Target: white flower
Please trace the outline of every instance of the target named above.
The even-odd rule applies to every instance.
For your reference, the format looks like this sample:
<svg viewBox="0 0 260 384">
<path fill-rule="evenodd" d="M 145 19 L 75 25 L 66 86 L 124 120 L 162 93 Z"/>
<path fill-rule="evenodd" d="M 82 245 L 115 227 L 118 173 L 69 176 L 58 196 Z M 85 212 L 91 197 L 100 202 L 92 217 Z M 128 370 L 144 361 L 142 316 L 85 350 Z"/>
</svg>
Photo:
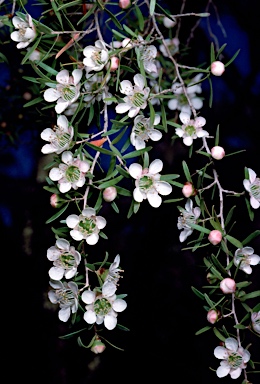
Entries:
<svg viewBox="0 0 260 384">
<path fill-rule="evenodd" d="M 252 327 L 255 332 L 259 334 L 260 334 L 260 311 L 256 312 L 253 312 L 251 316 Z"/>
<path fill-rule="evenodd" d="M 193 208 L 193 201 L 190 199 L 188 199 L 185 205 L 185 209 L 181 207 L 178 207 L 181 213 L 181 214 L 178 218 L 178 220 L 177 225 L 178 229 L 183 229 L 183 230 L 180 234 L 179 238 L 180 242 L 184 242 L 187 238 L 187 237 L 191 235 L 194 229 L 190 227 L 190 224 L 196 224 L 198 223 L 198 219 L 201 213 L 201 209 L 198 207 Z"/>
<path fill-rule="evenodd" d="M 109 56 L 108 51 L 105 45 L 101 40 L 97 40 L 95 43 L 95 47 L 91 45 L 84 48 L 83 53 L 83 55 L 86 57 L 83 59 L 83 63 L 86 67 L 88 71 L 101 71 L 107 63 L 109 59 Z"/>
<path fill-rule="evenodd" d="M 79 241 L 85 239 L 88 245 L 94 245 L 98 242 L 99 238 L 99 234 L 100 230 L 106 226 L 106 220 L 101 216 L 96 216 L 96 212 L 95 209 L 88 207 L 82 211 L 82 212 L 79 216 L 74 214 L 67 216 L 66 223 L 69 228 L 71 228 L 70 234 L 74 240 Z"/>
<path fill-rule="evenodd" d="M 89 161 L 80 160 L 79 157 L 74 158 L 72 152 L 68 151 L 64 151 L 62 154 L 61 159 L 64 163 L 59 164 L 59 167 L 55 167 L 50 170 L 49 175 L 50 179 L 54 181 L 58 181 L 58 187 L 61 193 L 66 193 L 72 188 L 75 190 L 81 187 L 85 184 L 85 175 L 88 171 L 90 167 Z"/>
<path fill-rule="evenodd" d="M 155 72 L 153 73 L 157 73 L 157 67 L 155 63 L 155 59 L 157 55 L 157 48 L 153 45 L 143 45 L 145 46 L 140 45 L 139 47 L 141 55 L 140 54 L 140 58 L 143 62 L 144 68 L 146 72 L 150 73 Z"/>
<path fill-rule="evenodd" d="M 260 263 L 260 258 L 258 255 L 254 254 L 254 249 L 251 247 L 244 247 L 236 250 L 234 257 L 234 262 L 235 266 L 239 266 L 239 270 L 240 269 L 245 272 L 245 273 L 250 274 L 252 273 L 252 269 L 249 265 L 256 265 Z"/>
<path fill-rule="evenodd" d="M 76 313 L 78 308 L 78 295 L 79 293 L 77 284 L 71 281 L 67 283 L 67 282 L 62 283 L 61 281 L 56 281 L 52 280 L 54 281 L 50 281 L 50 285 L 56 290 L 50 290 L 48 293 L 49 300 L 54 304 L 59 304 L 60 308 L 58 315 L 59 319 L 64 322 L 67 322 L 71 314 L 72 313 Z"/>
<path fill-rule="evenodd" d="M 85 101 L 87 105 L 85 106 L 89 107 L 90 105 L 95 103 L 95 101 L 99 101 L 102 100 L 108 105 L 112 104 L 112 101 L 105 101 L 106 98 L 111 98 L 112 94 L 108 92 L 109 87 L 108 89 L 107 83 L 111 77 L 108 75 L 105 80 L 103 73 L 97 74 L 98 73 L 92 74 L 87 73 L 86 76 L 87 81 L 84 85 L 85 93 L 86 91 L 86 96 L 84 96 L 84 101 Z"/>
<path fill-rule="evenodd" d="M 162 136 L 162 133 L 158 130 L 154 129 L 154 125 L 158 125 L 160 122 L 160 117 L 159 115 L 155 115 L 154 122 L 152 126 L 151 123 L 150 118 L 146 118 L 142 115 L 139 115 L 135 117 L 134 121 L 134 125 L 130 136 L 130 140 L 132 144 L 137 150 L 142 149 L 146 147 L 146 141 L 149 139 L 156 141 L 160 140 Z"/>
<path fill-rule="evenodd" d="M 172 186 L 168 182 L 164 181 L 160 181 L 161 176 L 159 172 L 163 169 L 163 163 L 160 159 L 156 159 L 150 164 L 149 168 L 145 168 L 143 169 L 141 165 L 137 163 L 132 163 L 129 167 L 129 173 L 135 180 L 135 184 L 136 188 L 134 189 L 133 194 L 134 200 L 140 203 L 145 199 L 147 199 L 151 206 L 156 208 L 160 206 L 162 202 L 162 198 L 158 194 L 165 195 L 169 195 L 172 191 Z"/>
<path fill-rule="evenodd" d="M 176 24 L 175 18 L 171 15 L 169 15 L 173 18 L 171 19 L 168 17 L 164 16 L 163 19 L 163 23 L 166 28 L 171 28 L 175 26 Z"/>
<path fill-rule="evenodd" d="M 45 144 L 40 151 L 45 154 L 55 153 L 59 154 L 70 147 L 74 134 L 74 129 L 71 125 L 70 127 L 67 119 L 65 115 L 60 115 L 57 119 L 57 125 L 53 128 L 48 128 L 44 129 L 41 133 L 41 138 L 46 141 L 50 142 L 49 144 Z"/>
<path fill-rule="evenodd" d="M 176 37 L 175 37 L 171 39 L 170 38 L 166 38 L 164 41 L 167 47 L 170 52 L 171 56 L 172 56 L 179 51 L 179 46 L 180 42 L 178 38 Z M 159 50 L 160 50 L 164 57 L 168 57 L 168 53 L 163 43 L 159 45 Z"/>
<path fill-rule="evenodd" d="M 238 346 L 237 340 L 231 337 L 230 337 L 225 340 L 225 347 L 219 346 L 214 349 L 214 356 L 219 359 L 222 359 L 216 373 L 219 378 L 226 377 L 229 373 L 233 380 L 237 378 L 241 375 L 242 369 L 246 368 L 247 364 L 246 364 L 250 359 L 250 353 L 243 348 Z"/>
<path fill-rule="evenodd" d="M 244 187 L 249 193 L 250 198 L 250 202 L 251 206 L 255 209 L 259 208 L 260 204 L 260 178 L 256 176 L 256 174 L 252 169 L 248 168 L 249 175 L 249 179 L 244 179 L 243 182 Z"/>
<path fill-rule="evenodd" d="M 136 74 L 133 79 L 135 84 L 133 87 L 132 83 L 128 80 L 123 80 L 120 84 L 120 92 L 126 95 L 123 99 L 125 103 L 119 103 L 116 107 L 116 112 L 121 114 L 127 112 L 129 117 L 135 117 L 139 113 L 140 109 L 145 109 L 147 105 L 147 100 L 149 95 L 150 89 L 149 87 L 144 88 L 145 84 L 145 78 L 140 74 Z"/>
<path fill-rule="evenodd" d="M 18 42 L 17 46 L 18 50 L 26 47 L 35 39 L 37 35 L 35 27 L 33 23 L 32 18 L 29 14 L 26 14 L 26 21 L 21 18 L 17 16 L 12 17 L 12 22 L 14 26 L 17 30 L 12 32 L 10 36 L 13 41 Z"/>
<path fill-rule="evenodd" d="M 194 139 L 199 138 L 206 137 L 210 136 L 208 132 L 202 129 L 206 122 L 205 118 L 201 117 L 197 117 L 193 120 L 194 119 L 190 119 L 190 115 L 189 114 L 185 112 L 181 112 L 179 116 L 180 119 L 182 123 L 183 123 L 182 128 L 176 128 L 175 131 L 178 136 L 182 138 L 183 138 L 183 143 L 188 146 L 192 145 Z"/>
<path fill-rule="evenodd" d="M 89 290 L 84 291 L 82 294 L 82 299 L 86 304 L 86 311 L 83 316 L 85 321 L 89 324 L 102 324 L 104 321 L 104 325 L 109 331 L 115 328 L 117 324 L 117 319 L 118 313 L 123 311 L 126 309 L 127 305 L 126 301 L 122 299 L 117 299 L 117 297 L 114 293 L 112 296 L 106 296 L 102 290 L 102 294 Z"/>
<path fill-rule="evenodd" d="M 55 88 L 49 88 L 45 91 L 43 95 L 44 99 L 48 102 L 52 102 L 57 101 L 55 108 L 56 113 L 60 114 L 70 105 L 74 103 L 78 99 L 80 95 L 80 88 L 81 86 L 80 81 L 83 73 L 81 69 L 76 69 L 72 71 L 72 76 L 69 75 L 69 71 L 65 69 L 61 71 L 56 75 L 56 79 L 57 83 Z"/>
<path fill-rule="evenodd" d="M 50 247 L 47 251 L 47 258 L 52 261 L 54 266 L 49 270 L 49 275 L 51 279 L 56 280 L 61 280 L 65 276 L 66 279 L 70 279 L 75 276 L 77 270 L 78 264 L 79 266 L 81 260 L 81 256 L 79 252 L 75 250 L 75 246 L 70 246 L 70 244 L 67 240 L 63 239 L 57 239 L 55 245 Z"/>
<path fill-rule="evenodd" d="M 169 100 L 168 104 L 168 108 L 172 110 L 178 110 L 182 112 L 192 113 L 188 102 L 183 90 L 183 88 L 180 83 L 176 82 L 172 84 L 173 98 Z M 201 109 L 203 105 L 203 102 L 201 98 L 196 95 L 202 92 L 201 84 L 196 84 L 201 78 L 203 74 L 198 74 L 187 84 L 185 88 L 191 103 L 195 110 Z"/>
<path fill-rule="evenodd" d="M 120 261 L 120 255 L 117 255 L 114 260 L 114 261 L 110 266 L 102 288 L 102 293 L 106 296 L 112 296 L 116 291 L 119 279 L 121 278 L 120 273 L 123 272 L 119 267 Z"/>
</svg>

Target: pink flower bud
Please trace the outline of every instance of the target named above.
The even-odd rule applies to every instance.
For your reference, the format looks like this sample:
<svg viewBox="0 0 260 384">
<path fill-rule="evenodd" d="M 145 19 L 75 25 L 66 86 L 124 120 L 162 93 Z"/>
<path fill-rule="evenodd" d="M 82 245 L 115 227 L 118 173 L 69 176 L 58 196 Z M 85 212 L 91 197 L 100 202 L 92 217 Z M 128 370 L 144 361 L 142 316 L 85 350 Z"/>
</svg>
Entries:
<svg viewBox="0 0 260 384">
<path fill-rule="evenodd" d="M 118 68 L 119 64 L 119 58 L 115 56 L 112 56 L 111 59 L 111 63 L 110 70 L 113 71 L 114 71 Z"/>
<path fill-rule="evenodd" d="M 98 339 L 96 339 L 93 343 L 92 348 L 91 346 L 91 351 L 95 353 L 96 354 L 102 353 L 105 349 L 106 347 L 104 343 L 103 343 Z"/>
<path fill-rule="evenodd" d="M 113 186 L 109 187 L 108 187 L 104 189 L 103 193 L 103 197 L 106 202 L 111 202 L 115 199 L 117 195 L 117 191 L 115 187 Z"/>
<path fill-rule="evenodd" d="M 58 195 L 56 194 L 52 194 L 50 198 L 50 203 L 53 208 L 58 208 L 62 205 L 61 202 L 61 201 Z"/>
<path fill-rule="evenodd" d="M 220 76 L 224 73 L 225 69 L 225 67 L 223 63 L 219 61 L 215 61 L 211 63 L 211 73 L 216 76 Z"/>
<path fill-rule="evenodd" d="M 207 320 L 212 324 L 216 323 L 219 318 L 220 314 L 221 313 L 217 310 L 214 309 L 210 310 L 207 314 Z"/>
<path fill-rule="evenodd" d="M 223 147 L 219 146 L 214 146 L 211 150 L 211 154 L 214 159 L 218 160 L 222 159 L 225 155 L 225 151 Z"/>
<path fill-rule="evenodd" d="M 131 0 L 119 0 L 119 5 L 118 3 L 119 7 L 121 7 L 123 9 L 127 9 L 131 4 Z"/>
<path fill-rule="evenodd" d="M 236 284 L 234 280 L 230 278 L 224 278 L 220 283 L 220 289 L 221 289 L 223 293 L 227 294 L 232 293 L 234 293 L 236 289 Z"/>
<path fill-rule="evenodd" d="M 195 192 L 195 191 L 192 183 L 187 181 L 184 185 L 182 189 L 182 192 L 185 197 L 188 198 L 196 193 Z"/>
<path fill-rule="evenodd" d="M 209 241 L 214 245 L 216 245 L 221 242 L 222 238 L 222 233 L 218 230 L 212 230 L 209 235 L 208 238 Z"/>
</svg>

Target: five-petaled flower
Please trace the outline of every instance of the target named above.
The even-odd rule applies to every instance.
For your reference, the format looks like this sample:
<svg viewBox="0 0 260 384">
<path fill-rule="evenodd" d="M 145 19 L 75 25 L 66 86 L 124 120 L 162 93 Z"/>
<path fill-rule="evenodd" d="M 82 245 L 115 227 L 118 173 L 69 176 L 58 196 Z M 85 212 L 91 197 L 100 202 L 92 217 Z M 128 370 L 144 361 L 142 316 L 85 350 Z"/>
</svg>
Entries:
<svg viewBox="0 0 260 384">
<path fill-rule="evenodd" d="M 181 128 L 176 128 L 175 131 L 178 136 L 182 138 L 183 138 L 183 143 L 188 146 L 190 146 L 193 144 L 193 140 L 197 138 L 208 137 L 209 133 L 201 128 L 206 124 L 206 122 L 205 118 L 201 117 L 197 117 L 194 119 L 190 119 L 190 115 L 189 114 L 185 112 L 181 112 L 179 116 L 180 119 L 183 124 Z"/>
<path fill-rule="evenodd" d="M 159 124 L 160 122 L 160 117 L 159 115 L 155 115 L 154 121 L 152 125 L 151 123 L 151 119 L 150 118 L 146 118 L 142 115 L 139 115 L 135 117 L 134 121 L 134 125 L 130 136 L 130 140 L 132 144 L 137 150 L 142 149 L 146 147 L 146 140 L 147 142 L 149 138 L 153 141 L 158 141 L 162 138 L 162 134 L 159 130 L 155 129 L 154 130 L 154 126 Z"/>
<path fill-rule="evenodd" d="M 72 281 L 68 282 L 63 282 L 59 281 L 51 280 L 49 285 L 55 290 L 50 290 L 48 293 L 49 300 L 54 304 L 59 304 L 60 308 L 58 315 L 59 319 L 64 322 L 67 322 L 71 314 L 76 313 L 78 308 L 78 298 L 79 292 L 78 287 L 76 283 Z"/>
<path fill-rule="evenodd" d="M 29 14 L 26 14 L 25 19 L 24 21 L 21 17 L 15 16 L 12 18 L 12 22 L 14 26 L 17 30 L 13 31 L 10 36 L 13 41 L 18 42 L 17 46 L 18 50 L 26 47 L 36 38 L 37 34 L 36 29 L 33 23 L 32 18 Z"/>
<path fill-rule="evenodd" d="M 120 114 L 127 112 L 129 117 L 135 117 L 139 113 L 140 109 L 145 109 L 147 105 L 147 100 L 150 92 L 150 88 L 145 86 L 145 81 L 144 77 L 140 74 L 136 74 L 133 79 L 135 84 L 134 87 L 129 80 L 123 80 L 120 84 L 120 92 L 126 95 L 123 99 L 124 101 L 123 103 L 119 103 L 116 107 L 116 112 Z"/>
<path fill-rule="evenodd" d="M 59 154 L 70 147 L 74 134 L 74 129 L 69 123 L 65 115 L 61 115 L 57 117 L 57 125 L 53 128 L 48 128 L 44 129 L 41 133 L 41 138 L 46 141 L 50 142 L 49 144 L 45 144 L 40 151 L 44 154 L 56 153 Z"/>
<path fill-rule="evenodd" d="M 85 239 L 88 245 L 94 245 L 98 242 L 99 238 L 99 234 L 100 230 L 104 228 L 107 222 L 105 218 L 101 216 L 96 216 L 96 212 L 94 208 L 89 207 L 84 209 L 80 215 L 72 214 L 67 217 L 66 222 L 67 226 L 72 229 L 70 232 L 71 237 L 76 241 L 80 241 Z"/>
<path fill-rule="evenodd" d="M 178 38 L 176 37 L 172 38 L 173 39 L 168 38 L 164 39 L 165 46 L 163 43 L 159 45 L 159 50 L 160 50 L 164 57 L 169 57 L 168 52 L 169 51 L 172 57 L 173 56 L 179 51 L 179 46 L 180 42 Z M 165 45 L 167 46 L 168 50 L 166 49 Z"/>
<path fill-rule="evenodd" d="M 240 346 L 239 345 L 237 339 L 230 337 L 225 340 L 225 346 L 219 346 L 214 349 L 214 356 L 219 359 L 222 359 L 216 373 L 219 378 L 226 377 L 229 373 L 233 380 L 237 378 L 241 375 L 242 369 L 245 369 L 247 365 L 246 363 L 250 360 L 250 355 L 249 351 Z"/>
<path fill-rule="evenodd" d="M 255 209 L 259 208 L 260 204 L 260 178 L 256 176 L 256 173 L 250 168 L 248 168 L 249 178 L 250 179 L 244 179 L 243 182 L 244 187 L 249 193 L 250 198 L 250 202 L 251 206 Z"/>
<path fill-rule="evenodd" d="M 81 256 L 79 252 L 75 250 L 75 247 L 70 245 L 70 243 L 65 239 L 60 238 L 56 240 L 55 246 L 51 246 L 47 251 L 47 258 L 51 261 L 53 261 L 53 267 L 49 271 L 49 275 L 52 280 L 61 280 L 65 276 L 66 279 L 70 279 L 75 276 L 77 272 L 77 268 L 81 260 Z"/>
<path fill-rule="evenodd" d="M 161 176 L 159 172 L 163 169 L 163 163 L 160 159 L 156 159 L 150 163 L 149 168 L 144 168 L 138 163 L 132 163 L 129 167 L 129 173 L 135 180 L 135 185 L 136 187 L 133 192 L 133 196 L 135 201 L 141 203 L 145 199 L 147 199 L 151 206 L 156 208 L 160 206 L 162 202 L 162 198 L 158 194 L 165 195 L 169 195 L 172 191 L 172 186 L 168 182 L 164 181 L 160 181 Z"/>
<path fill-rule="evenodd" d="M 54 84 L 54 87 L 49 88 L 45 91 L 43 95 L 44 99 L 48 102 L 52 102 L 57 101 L 55 108 L 56 113 L 60 114 L 70 105 L 74 103 L 78 99 L 80 95 L 80 89 L 81 85 L 80 82 L 83 73 L 81 69 L 74 69 L 72 72 L 72 76 L 70 76 L 68 70 L 65 69 L 61 71 L 56 75 L 56 84 Z"/>
<path fill-rule="evenodd" d="M 178 207 L 179 211 L 180 209 L 181 214 L 178 218 L 177 227 L 182 230 L 179 236 L 179 238 L 180 242 L 184 242 L 187 238 L 187 237 L 191 235 L 193 231 L 193 228 L 189 225 L 192 224 L 196 224 L 198 223 L 198 219 L 201 213 L 201 209 L 198 207 L 193 208 L 193 201 L 190 199 L 188 199 L 185 205 L 185 209 L 181 207 Z"/>
<path fill-rule="evenodd" d="M 112 296 L 116 291 L 119 279 L 121 278 L 120 273 L 124 271 L 119 267 L 120 259 L 120 255 L 117 255 L 107 271 L 105 271 L 105 274 L 104 283 L 102 287 L 102 293 L 106 296 Z"/>
<path fill-rule="evenodd" d="M 240 248 L 235 251 L 234 259 L 234 263 L 236 267 L 237 266 L 243 271 L 248 274 L 252 274 L 252 269 L 250 265 L 256 265 L 260 263 L 260 256 L 254 254 L 254 249 L 251 247 L 247 246 L 247 247 Z"/>
<path fill-rule="evenodd" d="M 95 41 L 95 46 L 90 45 L 84 48 L 83 51 L 83 55 L 86 57 L 83 59 L 83 63 L 88 71 L 101 71 L 107 63 L 109 59 L 109 54 L 107 49 L 103 41 L 99 40 Z"/>
<path fill-rule="evenodd" d="M 117 319 L 118 313 L 123 311 L 126 309 L 127 305 L 126 301 L 122 299 L 117 298 L 116 294 L 109 296 L 104 293 L 102 288 L 102 293 L 96 292 L 97 291 L 86 290 L 83 292 L 81 297 L 83 302 L 87 304 L 85 308 L 87 309 L 83 317 L 85 321 L 89 324 L 100 324 L 104 323 L 104 325 L 109 331 L 115 328 L 117 324 Z"/>
<path fill-rule="evenodd" d="M 59 167 L 55 167 L 50 170 L 49 175 L 50 179 L 54 181 L 58 181 L 58 187 L 61 193 L 66 193 L 72 188 L 75 190 L 81 187 L 85 184 L 85 176 L 89 169 L 90 165 L 88 161 L 81 160 L 79 157 L 74 157 L 72 152 L 68 151 L 64 151 L 62 154 L 61 159 L 63 163 L 59 163 Z"/>
<path fill-rule="evenodd" d="M 251 321 L 253 330 L 257 333 L 260 334 L 260 311 L 256 312 L 253 312 L 251 315 Z"/>
</svg>

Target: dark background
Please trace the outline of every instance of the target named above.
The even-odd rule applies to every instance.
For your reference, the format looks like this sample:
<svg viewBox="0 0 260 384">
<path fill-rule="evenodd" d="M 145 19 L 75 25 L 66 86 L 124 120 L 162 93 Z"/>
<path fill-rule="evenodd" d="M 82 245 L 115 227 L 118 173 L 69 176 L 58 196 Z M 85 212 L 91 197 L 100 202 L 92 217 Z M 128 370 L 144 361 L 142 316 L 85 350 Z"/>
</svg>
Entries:
<svg viewBox="0 0 260 384">
<path fill-rule="evenodd" d="M 127 219 L 129 204 L 127 199 L 119 203 L 121 214 L 116 214 L 108 203 L 103 206 L 102 214 L 109 221 L 106 229 L 107 241 L 101 240 L 95 249 L 102 254 L 107 250 L 112 260 L 119 253 L 122 267 L 125 271 L 120 282 L 120 293 L 127 293 L 128 308 L 119 316 L 119 322 L 129 328 L 130 332 L 116 331 L 106 334 L 110 342 L 125 350 L 120 351 L 108 345 L 106 351 L 100 355 L 94 355 L 88 349 L 80 348 L 74 339 L 64 341 L 58 338 L 68 332 L 68 325 L 58 321 L 57 309 L 48 301 L 47 294 L 49 288 L 48 273 L 50 264 L 46 256 L 47 248 L 55 242 L 50 226 L 44 223 L 54 213 L 49 203 L 49 193 L 44 190 L 45 175 L 42 169 L 46 160 L 40 151 L 42 144 L 40 133 L 46 126 L 44 121 L 37 121 L 35 109 L 24 109 L 24 93 L 30 90 L 26 81 L 21 78 L 29 69 L 20 67 L 21 57 L 13 42 L 8 47 L 2 45 L 3 52 L 9 57 L 10 65 L 1 64 L 1 108 L 0 173 L 1 177 L 0 206 L 3 284 L 2 327 L 3 336 L 7 343 L 4 361 L 13 365 L 8 371 L 9 382 L 20 379 L 27 383 L 44 382 L 51 384 L 76 384 L 137 380 L 147 383 L 154 379 L 205 383 L 231 383 L 230 376 L 219 380 L 214 371 L 219 365 L 219 360 L 214 357 L 213 352 L 219 341 L 211 331 L 195 337 L 195 332 L 208 324 L 202 302 L 192 293 L 191 286 L 199 288 L 207 284 L 202 260 L 205 255 L 203 249 L 196 252 L 182 251 L 177 226 L 178 211 L 175 204 L 164 204 L 158 209 L 154 209 L 144 202 L 137 214 Z M 257 1 L 231 1 L 210 3 L 210 28 L 217 38 L 220 46 L 227 42 L 222 59 L 225 64 L 240 49 L 240 53 L 221 78 L 212 78 L 214 91 L 213 108 L 207 106 L 209 90 L 207 82 L 203 83 L 205 102 L 202 115 L 207 119 L 207 130 L 214 136 L 218 123 L 220 127 L 220 144 L 230 153 L 246 149 L 241 154 L 227 157 L 216 164 L 222 185 L 228 190 L 243 191 L 244 166 L 250 167 L 260 175 L 259 154 L 259 117 L 258 113 L 260 98 L 259 39 L 259 16 L 256 11 Z M 172 130 L 155 147 L 155 157 L 164 159 L 163 173 L 182 173 L 181 162 L 187 151 L 180 141 L 169 147 Z M 192 53 L 185 64 L 196 66 L 198 62 L 209 62 L 211 37 L 208 30 L 207 19 L 203 20 L 194 30 L 194 37 L 189 43 Z M 241 198 L 226 204 L 237 205 L 236 212 L 237 219 L 233 235 L 242 240 L 251 232 L 260 227 L 259 210 L 255 212 L 255 219 L 253 223 L 249 221 L 244 199 Z M 254 343 L 250 349 L 254 361 L 260 361 L 259 340 L 248 332 L 247 341 Z M 207 1 L 187 1 L 187 12 L 204 12 Z M 197 19 L 183 18 L 182 37 L 189 40 L 191 25 L 195 26 Z M 253 268 L 251 291 L 259 288 L 259 266 Z M 249 380 L 255 384 L 260 383 L 259 375 L 249 375 Z M 217 25 L 216 6 L 226 37 Z M 255 253 L 260 254 L 259 238 L 251 244 L 255 249 Z M 194 158 L 192 165 L 195 170 L 201 159 Z M 181 8 L 167 3 L 173 13 Z M 180 197 L 180 190 L 175 189 L 172 197 Z M 253 300 L 249 303 L 252 307 L 258 302 Z M 179 182 L 186 182 L 182 175 Z M 85 336 L 84 343 L 88 344 L 89 340 Z M 237 382 L 242 382 L 242 375 Z"/>
</svg>

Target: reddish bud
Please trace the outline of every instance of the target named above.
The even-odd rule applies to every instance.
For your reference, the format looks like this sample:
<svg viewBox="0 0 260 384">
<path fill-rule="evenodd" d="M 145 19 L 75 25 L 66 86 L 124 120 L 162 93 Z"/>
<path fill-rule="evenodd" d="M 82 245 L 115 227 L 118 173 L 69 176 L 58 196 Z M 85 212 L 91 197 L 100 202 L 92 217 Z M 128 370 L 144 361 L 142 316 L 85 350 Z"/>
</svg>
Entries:
<svg viewBox="0 0 260 384">
<path fill-rule="evenodd" d="M 209 235 L 208 238 L 209 241 L 214 245 L 216 245 L 221 242 L 222 238 L 222 233 L 218 230 L 212 230 Z"/>
<path fill-rule="evenodd" d="M 115 56 L 112 56 L 111 59 L 111 63 L 110 70 L 113 71 L 114 71 L 118 68 L 119 64 L 119 58 Z"/>
<path fill-rule="evenodd" d="M 225 69 L 225 67 L 223 63 L 219 61 L 215 61 L 211 63 L 211 73 L 216 76 L 220 76 L 224 73 Z"/>
<path fill-rule="evenodd" d="M 221 289 L 223 293 L 227 294 L 232 293 L 234 293 L 236 289 L 236 284 L 234 280 L 230 278 L 224 278 L 220 283 L 220 289 Z"/>
<path fill-rule="evenodd" d="M 108 187 L 104 189 L 103 193 L 103 197 L 106 202 L 111 202 L 116 198 L 117 194 L 117 189 L 113 186 L 109 187 Z"/>
<path fill-rule="evenodd" d="M 209 311 L 208 310 L 207 316 L 207 320 L 212 324 L 216 323 L 220 316 L 220 312 L 217 310 L 213 309 Z"/>
<path fill-rule="evenodd" d="M 120 8 L 125 9 L 129 8 L 131 4 L 131 0 L 119 0 L 119 4 L 118 4 Z"/>
<path fill-rule="evenodd" d="M 223 147 L 219 146 L 214 146 L 211 150 L 211 154 L 214 159 L 218 160 L 222 159 L 225 155 L 225 151 Z"/>
<path fill-rule="evenodd" d="M 61 200 L 57 194 L 52 194 L 50 198 L 50 203 L 53 208 L 58 208 L 62 205 Z"/>
<path fill-rule="evenodd" d="M 96 354 L 102 353 L 105 349 L 106 347 L 104 343 L 103 343 L 98 339 L 96 339 L 93 343 L 91 349 L 91 351 L 95 353 Z"/>
<path fill-rule="evenodd" d="M 182 189 L 182 192 L 185 197 L 188 198 L 191 196 L 195 195 L 195 191 L 196 192 L 192 183 L 187 181 L 184 185 Z"/>
</svg>

